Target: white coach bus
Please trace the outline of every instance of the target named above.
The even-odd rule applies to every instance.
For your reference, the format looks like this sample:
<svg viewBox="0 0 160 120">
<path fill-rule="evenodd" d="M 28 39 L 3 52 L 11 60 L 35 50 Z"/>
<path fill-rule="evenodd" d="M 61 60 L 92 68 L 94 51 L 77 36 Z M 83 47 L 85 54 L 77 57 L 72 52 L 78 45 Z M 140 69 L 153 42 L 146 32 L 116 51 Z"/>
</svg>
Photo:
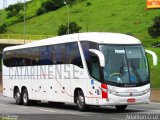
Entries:
<svg viewBox="0 0 160 120">
<path fill-rule="evenodd" d="M 147 60 L 142 43 L 137 39 L 127 35 L 116 33 L 96 33 L 80 33 L 61 36 L 46 39 L 22 45 L 5 48 L 3 52 L 3 92 L 4 96 L 15 98 L 17 104 L 29 105 L 31 103 L 37 101 L 44 101 L 60 103 L 76 103 L 79 110 L 81 111 L 85 110 L 88 106 L 93 105 L 99 106 L 104 105 L 110 105 L 114 106 L 119 110 L 125 110 L 127 105 L 144 104 L 149 103 L 150 99 L 150 78 Z"/>
</svg>

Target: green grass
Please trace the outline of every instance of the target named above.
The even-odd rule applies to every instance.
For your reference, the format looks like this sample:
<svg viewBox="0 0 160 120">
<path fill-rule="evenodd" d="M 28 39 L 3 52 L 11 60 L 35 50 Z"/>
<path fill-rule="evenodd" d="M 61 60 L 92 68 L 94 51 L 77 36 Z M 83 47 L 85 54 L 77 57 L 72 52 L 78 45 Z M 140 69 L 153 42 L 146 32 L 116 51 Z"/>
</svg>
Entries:
<svg viewBox="0 0 160 120">
<path fill-rule="evenodd" d="M 47 0 L 32 0 L 33 2 L 28 3 L 26 7 L 27 11 L 26 12 L 26 19 L 28 19 L 36 16 L 36 13 L 37 11 L 40 7 L 42 2 Z M 1 17 L 0 25 L 4 23 L 6 23 L 8 25 L 13 25 L 14 27 L 14 23 L 17 21 L 17 17 L 15 16 L 14 16 L 10 18 L 7 18 L 7 13 L 9 12 L 2 10 L 0 10 L 0 17 L 1 15 L 0 19 Z M 22 9 L 21 13 L 22 11 L 22 15 L 24 11 Z"/>
<path fill-rule="evenodd" d="M 146 9 L 146 0 L 130 0 L 126 1 L 118 0 L 111 0 L 113 1 L 107 0 L 86 0 L 78 3 L 71 8 L 72 7 L 69 8 L 70 12 L 70 21 L 76 21 L 82 28 L 81 32 L 83 32 L 87 31 L 87 24 L 88 26 L 88 31 L 117 32 L 128 34 L 128 33 L 138 38 L 142 41 L 145 46 L 151 46 L 153 42 L 158 41 L 158 39 L 154 39 L 149 36 L 147 30 L 147 28 L 153 24 L 152 20 L 155 16 L 159 15 L 159 9 Z M 59 27 L 61 24 L 65 24 L 67 21 L 67 13 L 65 5 L 64 7 L 56 11 L 50 12 L 46 14 L 27 20 L 26 24 L 27 24 L 26 30 L 27 34 L 40 34 L 57 35 L 57 31 Z M 23 23 L 19 23 L 8 27 L 8 32 L 6 33 L 12 33 L 19 34 L 23 33 Z M 34 16 L 38 6 L 38 5 L 34 9 L 34 4 L 30 9 L 28 6 L 28 12 L 29 16 Z M 92 6 L 86 6 L 86 2 L 91 2 Z M 35 0 L 33 3 L 36 1 L 38 0 Z"/>
<path fill-rule="evenodd" d="M 82 28 L 81 32 L 91 31 L 106 32 L 115 32 L 127 34 L 130 34 L 140 39 L 146 48 L 154 51 L 158 54 L 159 60 L 160 58 L 159 48 L 151 48 L 152 44 L 157 41 L 160 41 L 159 38 L 155 39 L 152 38 L 148 35 L 147 28 L 153 24 L 153 20 L 152 20 L 154 17 L 159 15 L 159 9 L 146 9 L 146 0 L 83 0 L 83 2 L 79 2 L 75 5 L 73 7 L 69 7 L 70 15 L 70 21 L 74 21 L 78 23 Z M 62 24 L 66 24 L 67 22 L 67 11 L 66 6 L 65 6 L 60 9 L 56 11 L 53 11 L 37 17 L 34 17 L 38 8 L 39 8 L 42 1 L 43 0 L 35 0 L 27 6 L 27 18 L 31 18 L 26 21 L 26 32 L 27 34 L 36 35 L 53 35 L 53 36 L 57 35 L 57 31 L 60 25 Z M 148 55 L 150 65 L 151 77 L 151 81 L 152 87 L 159 88 L 160 88 L 160 73 L 159 75 L 160 69 L 160 59 L 158 62 L 158 66 L 154 67 L 151 63 L 151 57 Z M 22 23 L 18 23 L 7 27 L 7 33 L 10 34 L 23 34 L 23 21 Z M 9 19 L 5 19 L 6 23 L 10 23 L 16 19 L 15 17 Z M 91 6 L 86 6 L 87 2 L 91 2 Z M 4 11 L 3 12 L 6 14 Z"/>
<path fill-rule="evenodd" d="M 4 10 L 0 10 L 0 26 L 5 23 L 6 19 L 6 12 Z"/>
<path fill-rule="evenodd" d="M 153 63 L 151 55 L 147 54 L 149 63 L 150 70 L 151 76 L 151 87 L 158 88 L 160 88 L 160 51 L 159 53 L 160 49 L 158 48 L 154 48 L 148 47 L 150 48 L 146 48 L 146 49 L 154 51 L 157 55 L 158 57 L 158 65 L 157 66 L 153 66 Z"/>
</svg>

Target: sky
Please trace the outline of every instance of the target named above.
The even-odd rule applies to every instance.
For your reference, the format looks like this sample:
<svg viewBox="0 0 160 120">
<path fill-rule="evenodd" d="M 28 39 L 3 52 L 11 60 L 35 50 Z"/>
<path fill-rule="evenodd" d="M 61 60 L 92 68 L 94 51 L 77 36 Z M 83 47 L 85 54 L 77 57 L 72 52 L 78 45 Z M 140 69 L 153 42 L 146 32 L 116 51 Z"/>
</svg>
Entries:
<svg viewBox="0 0 160 120">
<path fill-rule="evenodd" d="M 0 0 L 0 9 L 3 9 L 3 1 L 6 1 L 7 2 L 7 6 L 13 4 L 17 3 L 18 2 L 24 2 L 24 0 Z M 28 1 L 30 0 L 25 0 Z"/>
</svg>

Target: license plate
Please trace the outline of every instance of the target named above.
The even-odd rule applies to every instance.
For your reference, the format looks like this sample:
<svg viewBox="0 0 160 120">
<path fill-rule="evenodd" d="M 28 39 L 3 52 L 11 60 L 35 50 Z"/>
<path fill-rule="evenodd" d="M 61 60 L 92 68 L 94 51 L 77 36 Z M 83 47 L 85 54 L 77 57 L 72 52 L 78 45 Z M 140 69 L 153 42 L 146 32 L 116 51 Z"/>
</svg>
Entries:
<svg viewBox="0 0 160 120">
<path fill-rule="evenodd" d="M 131 98 L 126 100 L 128 101 L 126 102 L 130 103 L 134 103 L 136 101 L 135 98 Z"/>
</svg>

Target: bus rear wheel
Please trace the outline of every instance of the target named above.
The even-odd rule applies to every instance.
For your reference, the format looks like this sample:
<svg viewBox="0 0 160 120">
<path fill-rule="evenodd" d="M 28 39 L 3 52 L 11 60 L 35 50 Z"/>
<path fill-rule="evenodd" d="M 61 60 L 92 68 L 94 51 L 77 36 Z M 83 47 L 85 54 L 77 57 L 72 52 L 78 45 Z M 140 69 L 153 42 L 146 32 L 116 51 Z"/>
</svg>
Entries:
<svg viewBox="0 0 160 120">
<path fill-rule="evenodd" d="M 118 111 L 124 111 L 127 107 L 127 105 L 119 105 L 115 106 Z"/>
<path fill-rule="evenodd" d="M 22 97 L 23 105 L 28 106 L 30 103 L 29 96 L 28 98 L 28 93 L 27 89 L 23 89 L 22 93 Z"/>
<path fill-rule="evenodd" d="M 22 103 L 22 97 L 20 92 L 19 89 L 15 89 L 14 96 L 15 100 L 17 105 L 21 105 Z"/>
<path fill-rule="evenodd" d="M 85 103 L 85 98 L 83 92 L 80 90 L 79 90 L 76 96 L 76 101 L 77 107 L 79 111 L 86 111 L 87 109 L 87 105 Z"/>
</svg>

